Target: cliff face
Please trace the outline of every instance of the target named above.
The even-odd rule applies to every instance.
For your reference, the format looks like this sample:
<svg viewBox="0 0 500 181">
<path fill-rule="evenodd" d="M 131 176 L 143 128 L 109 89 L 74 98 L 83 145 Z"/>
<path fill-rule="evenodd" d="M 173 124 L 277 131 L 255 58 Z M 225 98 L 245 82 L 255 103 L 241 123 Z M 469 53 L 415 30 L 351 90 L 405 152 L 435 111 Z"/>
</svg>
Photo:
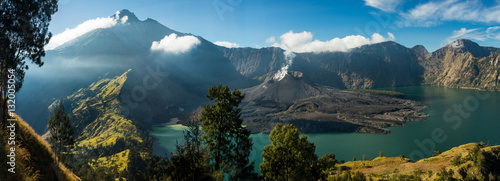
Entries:
<svg viewBox="0 0 500 181">
<path fill-rule="evenodd" d="M 235 67 L 238 72 L 243 75 L 247 77 L 259 80 L 263 80 L 273 75 L 273 71 L 274 72 L 278 71 L 285 62 L 284 58 L 283 49 L 278 48 L 274 47 L 270 47 L 258 49 L 248 48 L 235 48 L 227 49 L 229 48 L 220 47 L 219 49 L 223 52 L 224 56 L 228 58 L 232 63 Z"/>
<path fill-rule="evenodd" d="M 458 40 L 432 53 L 432 56 L 421 62 L 422 66 L 425 68 L 424 79 L 424 84 L 461 88 L 476 88 L 494 90 L 499 90 L 499 81 L 500 65 L 498 62 L 500 59 L 500 52 L 497 48 L 487 47 L 481 47 L 475 43 L 469 40 Z"/>
<path fill-rule="evenodd" d="M 459 39 L 434 52 L 430 53 L 423 46 L 419 45 L 409 48 L 403 46 L 395 42 L 384 42 L 376 44 L 367 45 L 344 52 L 306 53 L 297 53 L 289 70 L 299 71 L 308 75 L 305 81 L 340 88 L 352 89 L 416 85 L 433 85 L 453 87 L 462 87 L 488 89 L 498 89 L 499 71 L 499 49 L 492 47 L 483 47 L 469 40 Z M 286 62 L 283 54 L 284 50 L 274 47 L 258 49 L 246 48 L 235 48 L 229 49 L 220 47 L 220 49 L 242 75 L 254 79 L 261 81 L 271 78 Z"/>
<path fill-rule="evenodd" d="M 366 88 L 396 86 L 407 85 L 420 85 L 422 81 L 423 68 L 418 61 L 421 54 L 428 54 L 424 47 L 418 47 L 414 49 L 410 49 L 394 42 L 384 42 L 379 44 L 368 45 L 353 49 L 348 52 L 303 53 L 297 53 L 289 69 L 302 72 L 309 76 L 306 81 L 341 88 Z M 279 48 L 271 48 L 253 49 L 249 48 L 237 49 L 231 49 L 221 48 L 225 57 L 229 58 L 238 71 L 244 76 L 262 81 L 271 78 L 285 63 L 283 50 Z"/>
<path fill-rule="evenodd" d="M 348 88 L 352 89 L 395 86 L 410 85 L 418 85 L 422 83 L 421 76 L 423 73 L 423 67 L 418 64 L 418 57 L 415 53 L 415 51 L 394 42 L 385 42 L 377 44 L 368 45 L 353 49 L 348 52 L 322 53 L 318 54 L 313 53 L 301 54 L 294 61 L 297 70 L 311 76 L 311 79 L 316 80 L 321 84 L 343 88 Z M 325 75 L 330 75 L 332 79 L 326 79 Z"/>
</svg>

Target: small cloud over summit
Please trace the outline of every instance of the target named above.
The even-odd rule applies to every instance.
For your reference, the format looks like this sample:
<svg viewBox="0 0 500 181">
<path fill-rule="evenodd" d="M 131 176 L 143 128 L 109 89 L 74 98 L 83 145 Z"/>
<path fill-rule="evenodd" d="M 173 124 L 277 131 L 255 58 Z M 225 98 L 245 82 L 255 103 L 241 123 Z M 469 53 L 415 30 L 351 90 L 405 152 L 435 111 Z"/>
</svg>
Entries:
<svg viewBox="0 0 500 181">
<path fill-rule="evenodd" d="M 391 41 L 395 40 L 395 36 L 391 33 L 386 33 L 388 34 L 387 38 L 377 33 L 375 33 L 369 38 L 359 35 L 352 35 L 341 38 L 334 38 L 330 40 L 324 41 L 317 40 L 313 40 L 313 33 L 305 31 L 300 33 L 295 33 L 292 31 L 290 31 L 282 35 L 281 34 L 279 41 L 278 41 L 273 37 L 268 38 L 267 43 L 274 42 L 273 46 L 299 53 L 306 52 L 312 52 L 316 53 L 325 52 L 345 52 L 352 48 L 359 47 L 363 45 L 378 43 L 387 41 Z"/>
<path fill-rule="evenodd" d="M 217 41 L 213 43 L 219 46 L 222 46 L 228 48 L 239 48 L 240 46 L 238 44 L 225 41 Z"/>
<path fill-rule="evenodd" d="M 196 37 L 191 35 L 178 37 L 177 34 L 173 33 L 171 34 L 166 36 L 162 39 L 159 41 L 153 41 L 151 46 L 151 50 L 152 52 L 173 53 L 175 54 L 184 53 L 191 50 L 193 48 L 201 43 L 201 41 Z"/>
</svg>

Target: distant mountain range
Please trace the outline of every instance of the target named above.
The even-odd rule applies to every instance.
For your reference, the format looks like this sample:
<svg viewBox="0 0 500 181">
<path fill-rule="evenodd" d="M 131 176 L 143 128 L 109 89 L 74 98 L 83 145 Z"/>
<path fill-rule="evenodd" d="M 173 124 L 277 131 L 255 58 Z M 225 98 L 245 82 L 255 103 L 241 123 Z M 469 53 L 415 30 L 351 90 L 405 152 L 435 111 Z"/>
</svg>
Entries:
<svg viewBox="0 0 500 181">
<path fill-rule="evenodd" d="M 19 106 L 18 113 L 39 133 L 45 133 L 48 118 L 51 113 L 50 105 L 58 99 L 64 99 L 68 110 L 75 110 L 76 103 L 70 101 L 78 92 L 103 79 L 112 79 L 127 72 L 127 77 L 116 97 L 118 103 L 113 105 L 120 107 L 121 114 L 131 120 L 139 120 L 147 126 L 165 122 L 173 117 L 186 115 L 195 108 L 207 102 L 204 96 L 210 85 L 227 84 L 232 88 L 246 89 L 250 100 L 259 86 L 270 83 L 275 75 L 287 62 L 283 49 L 277 47 L 255 48 L 229 48 L 218 46 L 200 37 L 170 29 L 152 19 L 140 20 L 132 13 L 127 10 L 121 10 L 118 18 L 128 17 L 126 23 L 91 31 L 50 51 L 44 59 L 45 64 L 41 69 L 27 71 L 24 87 L 18 95 Z M 346 52 L 296 53 L 293 62 L 288 69 L 301 74 L 300 85 L 292 84 L 276 89 L 291 91 L 293 96 L 303 96 L 301 92 L 292 92 L 301 90 L 300 86 L 313 93 L 326 87 L 330 90 L 353 89 L 414 85 L 431 85 L 499 90 L 500 67 L 499 63 L 500 53 L 498 48 L 480 46 L 470 40 L 460 39 L 430 54 L 421 44 L 410 49 L 392 41 L 361 46 Z M 164 53 L 151 51 L 152 43 L 157 42 L 174 33 L 177 37 L 192 36 L 198 39 L 199 43 L 187 52 L 179 53 Z M 270 95 L 274 101 L 280 102 L 283 92 L 276 92 Z M 74 116 L 81 113 L 73 111 Z"/>
</svg>

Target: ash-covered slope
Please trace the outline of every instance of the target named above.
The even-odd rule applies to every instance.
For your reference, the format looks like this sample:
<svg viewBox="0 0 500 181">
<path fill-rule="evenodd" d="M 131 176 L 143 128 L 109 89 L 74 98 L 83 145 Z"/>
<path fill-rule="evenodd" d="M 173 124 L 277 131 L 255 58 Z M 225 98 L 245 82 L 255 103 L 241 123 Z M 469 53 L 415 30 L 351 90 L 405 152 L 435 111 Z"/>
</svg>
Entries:
<svg viewBox="0 0 500 181">
<path fill-rule="evenodd" d="M 312 86 L 304 81 L 302 78 L 303 74 L 300 72 L 294 71 L 290 71 L 280 80 L 274 78 L 267 80 L 263 83 L 257 86 L 251 88 L 245 89 L 245 93 L 246 92 L 252 93 L 246 96 L 246 100 L 249 102 L 262 101 L 266 102 L 273 101 L 285 104 L 291 103 L 299 99 L 301 99 L 321 95 L 323 87 L 316 86 Z"/>
<path fill-rule="evenodd" d="M 254 132 L 269 133 L 277 123 L 293 123 L 300 131 L 305 133 L 335 131 L 353 132 L 388 133 L 384 128 L 390 126 L 401 126 L 410 121 L 421 121 L 425 115 L 417 112 L 426 107 L 417 102 L 396 98 L 359 92 L 345 91 L 336 88 L 314 84 L 310 84 L 306 82 L 303 74 L 295 71 L 289 71 L 282 80 L 274 79 L 270 79 L 259 85 L 254 87 L 241 90 L 246 96 L 242 104 L 242 117 L 248 129 Z"/>
</svg>

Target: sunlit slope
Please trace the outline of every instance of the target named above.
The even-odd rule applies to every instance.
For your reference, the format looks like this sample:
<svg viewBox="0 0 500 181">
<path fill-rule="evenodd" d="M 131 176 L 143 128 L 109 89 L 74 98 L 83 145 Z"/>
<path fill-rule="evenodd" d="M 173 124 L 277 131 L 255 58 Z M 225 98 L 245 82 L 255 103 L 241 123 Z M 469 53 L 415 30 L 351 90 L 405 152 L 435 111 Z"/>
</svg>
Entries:
<svg viewBox="0 0 500 181">
<path fill-rule="evenodd" d="M 336 171 L 332 171 L 329 177 L 333 177 L 339 173 L 344 173 L 348 171 L 352 173 L 361 172 L 375 180 L 381 180 L 403 175 L 408 176 L 414 176 L 419 177 L 423 180 L 433 180 L 442 176 L 441 170 L 445 170 L 449 173 L 451 169 L 454 174 L 450 174 L 456 179 L 463 179 L 463 175 L 466 175 L 471 178 L 480 179 L 479 170 L 479 165 L 473 161 L 475 160 L 473 150 L 478 148 L 487 154 L 498 155 L 500 150 L 500 145 L 494 146 L 486 146 L 476 143 L 471 143 L 455 147 L 436 156 L 419 160 L 415 163 L 409 159 L 402 156 L 398 157 L 378 157 L 372 160 L 351 161 L 338 165 L 337 168 L 341 168 L 342 172 Z"/>
</svg>

